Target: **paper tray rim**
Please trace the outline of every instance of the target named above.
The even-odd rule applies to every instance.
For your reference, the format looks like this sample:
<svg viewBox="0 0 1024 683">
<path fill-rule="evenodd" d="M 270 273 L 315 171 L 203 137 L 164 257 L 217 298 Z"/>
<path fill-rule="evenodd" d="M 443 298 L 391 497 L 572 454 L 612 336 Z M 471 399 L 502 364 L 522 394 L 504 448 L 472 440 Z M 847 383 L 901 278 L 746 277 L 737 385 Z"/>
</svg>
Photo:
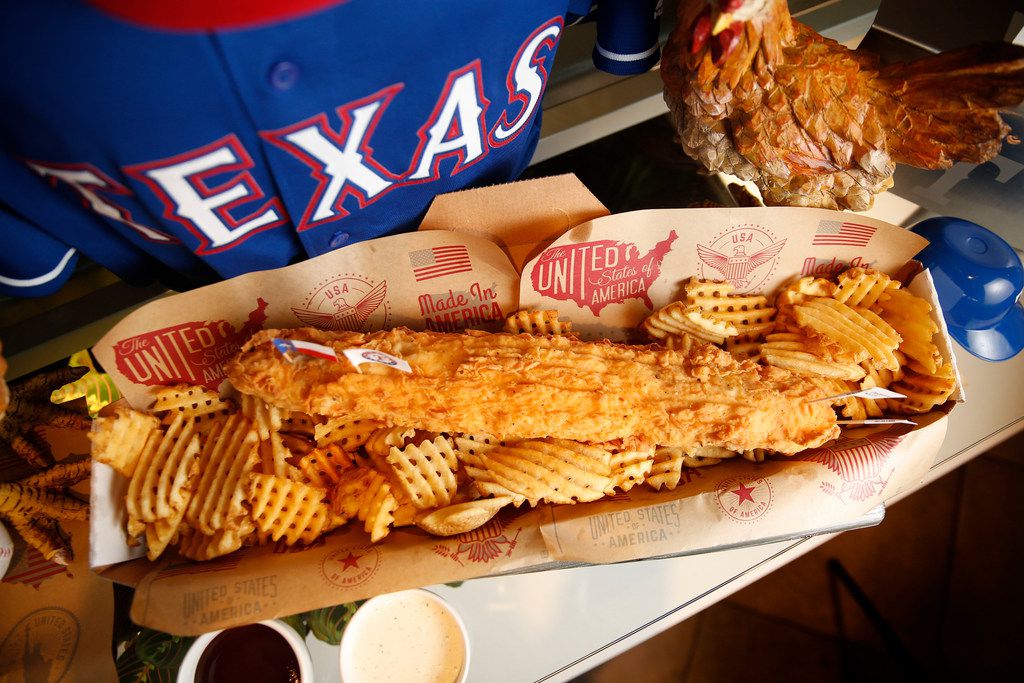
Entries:
<svg viewBox="0 0 1024 683">
<path fill-rule="evenodd" d="M 466 581 L 490 578 L 530 574 L 547 571 L 587 567 L 620 565 L 654 560 L 671 559 L 767 545 L 780 542 L 810 538 L 816 536 L 868 528 L 881 524 L 885 516 L 885 506 L 884 501 L 859 517 L 832 525 L 751 540 L 693 549 L 677 552 L 606 563 L 594 563 L 579 561 L 559 560 L 467 579 Z"/>
</svg>

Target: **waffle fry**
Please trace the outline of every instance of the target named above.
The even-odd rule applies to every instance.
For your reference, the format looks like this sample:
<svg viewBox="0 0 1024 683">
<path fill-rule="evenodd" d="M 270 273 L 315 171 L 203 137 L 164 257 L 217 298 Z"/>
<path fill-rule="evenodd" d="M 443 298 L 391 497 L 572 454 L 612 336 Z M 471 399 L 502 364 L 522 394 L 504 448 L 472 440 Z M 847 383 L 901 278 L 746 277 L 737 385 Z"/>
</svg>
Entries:
<svg viewBox="0 0 1024 683">
<path fill-rule="evenodd" d="M 731 295 L 735 288 L 732 284 L 726 281 L 718 281 L 698 278 L 694 276 L 687 279 L 683 285 L 683 299 L 688 303 L 695 304 L 702 308 L 710 308 L 718 301 Z"/>
<path fill-rule="evenodd" d="M 259 442 L 258 451 L 260 462 L 258 466 L 260 472 L 267 474 L 273 474 L 280 477 L 292 476 L 293 468 L 288 462 L 292 457 L 292 453 L 285 445 L 281 434 L 276 431 L 270 431 L 268 438 Z M 258 432 L 260 427 L 256 424 Z"/>
<path fill-rule="evenodd" d="M 227 529 L 238 529 L 249 514 L 245 504 L 251 473 L 259 462 L 257 451 L 257 434 L 252 423 L 243 414 L 234 414 L 225 420 L 207 438 L 199 455 L 199 475 L 195 490 L 188 507 L 186 517 L 188 524 L 202 534 L 211 535 Z"/>
<path fill-rule="evenodd" d="M 258 436 L 261 441 L 266 441 L 270 439 L 271 434 L 281 430 L 283 421 L 282 411 L 276 407 L 268 404 L 263 401 L 248 395 L 243 395 L 241 401 L 241 413 L 252 421 L 257 431 Z"/>
<path fill-rule="evenodd" d="M 898 348 L 902 340 L 897 331 L 876 313 L 870 309 L 860 308 L 857 311 L 861 317 L 867 320 L 877 332 L 894 350 Z M 897 370 L 900 363 L 898 357 L 896 360 Z M 891 370 L 893 368 L 886 368 Z"/>
<path fill-rule="evenodd" d="M 887 388 L 905 375 L 902 368 L 905 363 L 905 357 L 898 353 L 896 354 L 900 359 L 901 369 L 896 372 L 875 369 L 870 363 L 861 364 L 865 371 L 865 376 L 860 383 L 859 388 L 866 389 L 878 387 Z M 888 409 L 889 403 L 886 399 L 875 400 L 863 398 L 859 399 L 864 405 L 865 413 L 870 417 L 881 417 L 884 411 Z"/>
<path fill-rule="evenodd" d="M 325 490 L 273 475 L 255 473 L 250 475 L 248 496 L 256 529 L 270 534 L 270 539 L 276 542 L 283 538 L 286 545 L 293 545 L 300 542 L 306 544 L 311 543 L 322 533 L 342 523 L 325 502 L 326 494 Z"/>
<path fill-rule="evenodd" d="M 365 451 L 370 458 L 386 459 L 393 447 L 401 449 L 406 447 L 411 439 L 415 436 L 416 430 L 406 427 L 396 426 L 379 428 L 373 431 L 363 446 Z"/>
<path fill-rule="evenodd" d="M 423 512 L 416 516 L 415 524 L 430 533 L 439 536 L 450 536 L 471 531 L 484 525 L 499 512 L 502 507 L 511 502 L 511 495 L 492 498 L 484 498 L 464 503 L 453 505 L 430 511 Z"/>
<path fill-rule="evenodd" d="M 782 332 L 801 332 L 794 318 L 793 307 L 818 297 L 830 297 L 836 292 L 836 285 L 830 281 L 823 278 L 805 277 L 795 279 L 780 290 L 775 299 L 777 310 L 775 330 Z"/>
<path fill-rule="evenodd" d="M 644 481 L 654 463 L 654 450 L 648 451 L 623 451 L 611 453 L 609 461 L 611 486 L 605 491 L 606 495 L 614 495 L 614 490 L 628 491 L 636 485 Z"/>
<path fill-rule="evenodd" d="M 98 462 L 108 465 L 126 477 L 132 477 L 139 457 L 150 435 L 159 428 L 159 418 L 126 408 L 121 408 L 111 417 L 101 417 L 94 420 L 90 434 L 92 458 Z"/>
<path fill-rule="evenodd" d="M 205 415 L 218 414 L 223 415 L 233 411 L 236 407 L 232 401 L 222 399 L 218 393 L 200 386 L 180 385 L 159 387 L 154 393 L 154 402 L 150 408 L 151 412 L 158 413 L 169 413 L 165 418 L 165 423 L 173 419 L 174 413 L 181 413 L 187 418 L 195 418 Z"/>
<path fill-rule="evenodd" d="M 787 369 L 800 375 L 814 375 L 841 379 L 856 380 L 864 376 L 864 370 L 860 365 L 840 362 L 822 356 L 820 347 L 801 335 L 786 333 L 778 333 L 767 336 L 767 341 L 760 345 L 759 357 L 767 364 Z"/>
<path fill-rule="evenodd" d="M 315 442 L 310 438 L 304 437 L 303 435 L 282 431 L 278 433 L 282 444 L 293 456 L 300 458 L 312 452 L 316 447 Z"/>
<path fill-rule="evenodd" d="M 732 323 L 716 321 L 703 315 L 699 307 L 681 302 L 675 302 L 651 314 L 642 324 L 644 330 L 652 339 L 663 340 L 669 336 L 689 335 L 701 341 L 722 344 L 727 337 L 736 336 L 739 332 Z"/>
<path fill-rule="evenodd" d="M 336 443 L 343 449 L 350 452 L 365 444 L 370 437 L 376 430 L 386 427 L 383 423 L 373 420 L 348 420 L 344 418 L 336 418 L 315 426 L 314 437 L 318 446 L 322 447 Z"/>
<path fill-rule="evenodd" d="M 416 508 L 425 509 L 447 506 L 456 492 L 457 484 L 454 472 L 458 465 L 458 461 L 450 442 L 443 437 L 438 437 L 433 441 L 426 441 L 418 445 L 410 445 L 402 449 L 392 447 L 386 461 L 393 468 L 395 475 L 394 480 Z"/>
<path fill-rule="evenodd" d="M 362 495 L 357 513 L 357 518 L 364 523 L 364 530 L 371 536 L 371 542 L 376 542 L 387 536 L 394 521 L 393 513 L 399 508 L 397 500 L 391 491 L 391 486 L 383 475 L 373 472 L 369 485 Z"/>
<path fill-rule="evenodd" d="M 148 440 L 129 485 L 126 503 L 129 516 L 143 522 L 154 522 L 174 516 L 183 511 L 191 495 L 191 487 L 186 486 L 196 469 L 196 458 L 199 452 L 198 438 L 194 433 L 194 421 L 179 413 L 165 432 L 153 432 Z"/>
<path fill-rule="evenodd" d="M 376 471 L 368 468 L 359 468 L 346 471 L 340 477 L 333 491 L 331 507 L 336 515 L 347 518 L 353 518 L 357 516 L 365 493 L 370 489 L 371 485 L 385 476 Z"/>
<path fill-rule="evenodd" d="M 725 349 L 736 358 L 742 360 L 759 360 L 761 343 L 744 335 L 725 339 Z"/>
<path fill-rule="evenodd" d="M 397 506 L 392 514 L 392 527 L 396 528 L 406 526 L 414 525 L 416 516 L 423 512 L 412 503 L 409 499 L 402 495 L 400 490 L 392 489 L 391 494 L 396 498 Z M 458 499 L 458 492 L 453 499 L 452 503 L 466 502 Z"/>
<path fill-rule="evenodd" d="M 528 500 L 526 496 L 514 493 L 501 485 L 487 469 L 481 450 L 478 446 L 482 443 L 486 446 L 491 443 L 498 444 L 497 440 L 486 439 L 478 437 L 457 437 L 455 441 L 457 450 L 456 454 L 462 466 L 460 472 L 464 471 L 470 478 L 474 489 L 482 497 L 501 497 L 510 496 L 513 506 L 518 507 L 527 502 L 534 507 L 540 500 L 535 498 Z"/>
<path fill-rule="evenodd" d="M 758 339 L 775 329 L 775 322 L 776 308 L 765 308 L 751 311 L 744 311 L 726 312 L 713 316 L 714 319 L 724 322 L 731 322 L 737 330 L 737 336 L 750 340 Z"/>
<path fill-rule="evenodd" d="M 765 334 L 773 329 L 776 309 L 768 306 L 767 298 L 762 295 L 742 295 L 732 294 L 734 287 L 728 282 L 712 281 L 690 278 L 684 285 L 683 291 L 686 303 L 697 306 L 703 316 L 718 322 L 732 325 L 736 330 L 736 336 L 742 336 L 752 340 Z"/>
<path fill-rule="evenodd" d="M 155 561 L 169 545 L 177 541 L 180 535 L 179 530 L 185 510 L 181 509 L 175 512 L 171 517 L 160 519 L 154 522 L 145 523 L 145 536 L 147 547 L 147 558 L 151 561 Z"/>
<path fill-rule="evenodd" d="M 929 372 L 935 373 L 943 361 L 937 345 L 933 342 L 934 335 L 939 331 L 938 325 L 931 319 L 931 305 L 926 301 L 904 290 L 894 290 L 888 292 L 885 298 L 879 301 L 875 309 L 883 319 L 895 329 L 902 339 L 898 349 L 906 355 L 920 364 Z"/>
<path fill-rule="evenodd" d="M 704 446 L 693 449 L 684 452 L 682 463 L 686 466 L 696 468 L 708 466 L 720 463 L 723 460 L 735 457 L 738 453 L 724 448 L 713 446 Z"/>
<path fill-rule="evenodd" d="M 674 490 L 679 483 L 685 456 L 683 449 L 671 447 L 659 447 L 655 451 L 651 469 L 645 479 L 645 483 L 658 492 L 663 487 L 667 490 Z"/>
<path fill-rule="evenodd" d="M 795 279 L 780 290 L 776 297 L 776 305 L 780 308 L 803 304 L 811 298 L 824 297 L 834 297 L 837 286 L 827 279 L 808 276 Z"/>
<path fill-rule="evenodd" d="M 281 420 L 280 432 L 303 436 L 313 440 L 316 425 L 320 422 L 313 416 L 299 412 L 292 412 Z"/>
<path fill-rule="evenodd" d="M 480 463 L 498 484 L 514 494 L 520 494 L 533 504 L 537 501 L 566 504 L 594 501 L 601 498 L 612 483 L 609 473 L 609 454 L 605 450 L 558 439 L 516 441 L 504 446 L 475 442 L 474 449 L 481 453 Z"/>
<path fill-rule="evenodd" d="M 298 467 L 310 484 L 322 488 L 330 489 L 337 485 L 345 472 L 352 470 L 357 466 L 352 455 L 344 451 L 336 444 L 329 444 L 328 446 L 314 449 L 300 459 Z"/>
<path fill-rule="evenodd" d="M 869 359 L 877 367 L 895 371 L 899 369 L 899 362 L 893 354 L 899 344 L 899 335 L 876 314 L 866 309 L 857 310 L 832 299 L 818 298 L 794 307 L 794 313 L 797 323 L 829 338 L 850 353 L 858 363 Z"/>
<path fill-rule="evenodd" d="M 891 389 L 905 395 L 905 399 L 888 401 L 891 411 L 902 414 L 913 414 L 927 412 L 945 403 L 956 389 L 955 373 L 951 364 L 944 363 L 933 373 L 914 361 L 910 361 L 906 367 L 904 377 L 891 385 Z"/>
<path fill-rule="evenodd" d="M 837 406 L 841 415 L 849 419 L 856 420 L 868 419 L 867 403 L 859 397 L 847 397 L 845 398 L 836 400 L 833 405 Z M 839 393 L 845 393 L 851 391 L 855 391 L 857 387 L 856 383 L 850 382 L 840 389 Z"/>
<path fill-rule="evenodd" d="M 507 317 L 505 323 L 505 331 L 515 334 L 550 335 L 568 335 L 572 333 L 572 323 L 558 320 L 559 312 L 554 310 L 533 311 L 521 310 Z"/>
<path fill-rule="evenodd" d="M 840 273 L 837 279 L 838 283 L 832 298 L 850 306 L 871 307 L 890 290 L 898 289 L 901 284 L 880 271 L 855 267 Z"/>
<path fill-rule="evenodd" d="M 246 538 L 254 531 L 254 527 L 250 519 L 246 519 L 240 528 L 231 530 L 223 529 L 211 535 L 204 534 L 194 530 L 189 534 L 182 534 L 178 549 L 179 554 L 186 558 L 198 561 L 208 561 L 235 551 L 241 548 Z"/>
<path fill-rule="evenodd" d="M 758 463 L 764 462 L 769 452 L 765 449 L 752 449 L 741 453 L 743 458 L 748 461 Z"/>
</svg>

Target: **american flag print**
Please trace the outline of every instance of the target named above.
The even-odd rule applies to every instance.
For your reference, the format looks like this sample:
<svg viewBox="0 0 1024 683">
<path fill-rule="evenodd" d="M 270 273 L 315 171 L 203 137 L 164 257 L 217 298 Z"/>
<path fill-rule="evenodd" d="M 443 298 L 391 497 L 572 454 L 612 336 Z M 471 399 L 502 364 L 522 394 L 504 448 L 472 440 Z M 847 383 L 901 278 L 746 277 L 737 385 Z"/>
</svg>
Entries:
<svg viewBox="0 0 1024 683">
<path fill-rule="evenodd" d="M 34 548 L 28 548 L 25 557 L 25 562 L 17 569 L 11 566 L 11 572 L 1 579 L 5 583 L 17 583 L 26 584 L 38 589 L 44 580 L 51 577 L 66 573 L 70 574 L 67 567 L 48 560 L 38 551 Z"/>
<path fill-rule="evenodd" d="M 272 342 L 278 351 L 286 356 L 291 353 L 296 353 L 338 362 L 338 358 L 336 352 L 331 347 L 311 342 L 307 342 L 299 340 L 276 338 L 272 338 Z"/>
<path fill-rule="evenodd" d="M 450 245 L 409 252 L 409 257 L 415 280 L 419 282 L 459 273 L 472 271 L 472 265 L 469 258 L 467 246 L 462 245 Z"/>
<path fill-rule="evenodd" d="M 856 246 L 861 247 L 866 246 L 876 231 L 876 228 L 868 225 L 836 220 L 821 220 L 816 229 L 812 244 L 823 246 Z"/>
</svg>

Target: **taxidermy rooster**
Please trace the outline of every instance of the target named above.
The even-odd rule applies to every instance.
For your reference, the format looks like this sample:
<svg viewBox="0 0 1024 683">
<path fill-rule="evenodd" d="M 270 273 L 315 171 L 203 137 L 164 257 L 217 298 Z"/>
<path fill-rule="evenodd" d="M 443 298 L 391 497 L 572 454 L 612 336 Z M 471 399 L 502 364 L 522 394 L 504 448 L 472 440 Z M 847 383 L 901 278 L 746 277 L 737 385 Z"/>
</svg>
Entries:
<svg viewBox="0 0 1024 683">
<path fill-rule="evenodd" d="M 661 66 L 667 101 L 685 152 L 713 172 L 726 172 L 757 184 L 767 204 L 867 210 L 875 195 L 891 187 L 896 161 L 927 169 L 945 169 L 958 161 L 981 163 L 995 156 L 1008 129 L 997 110 L 1015 106 L 1024 99 L 1024 47 L 998 43 L 970 47 L 882 67 L 876 55 L 850 50 L 792 19 L 785 0 L 681 0 L 677 25 L 665 48 Z"/>
</svg>

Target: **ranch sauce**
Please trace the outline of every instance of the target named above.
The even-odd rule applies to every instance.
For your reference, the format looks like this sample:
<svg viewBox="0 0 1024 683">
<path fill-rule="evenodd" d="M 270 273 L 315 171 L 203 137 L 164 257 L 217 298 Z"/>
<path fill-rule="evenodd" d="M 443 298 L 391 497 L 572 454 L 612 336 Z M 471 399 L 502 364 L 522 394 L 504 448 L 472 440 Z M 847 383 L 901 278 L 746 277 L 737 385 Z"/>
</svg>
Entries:
<svg viewBox="0 0 1024 683">
<path fill-rule="evenodd" d="M 466 655 L 463 633 L 456 619 L 440 600 L 423 591 L 405 591 L 373 599 L 360 609 L 346 628 L 341 653 L 343 683 L 364 683 L 408 681 L 427 683 L 455 683 L 461 674 Z"/>
</svg>

